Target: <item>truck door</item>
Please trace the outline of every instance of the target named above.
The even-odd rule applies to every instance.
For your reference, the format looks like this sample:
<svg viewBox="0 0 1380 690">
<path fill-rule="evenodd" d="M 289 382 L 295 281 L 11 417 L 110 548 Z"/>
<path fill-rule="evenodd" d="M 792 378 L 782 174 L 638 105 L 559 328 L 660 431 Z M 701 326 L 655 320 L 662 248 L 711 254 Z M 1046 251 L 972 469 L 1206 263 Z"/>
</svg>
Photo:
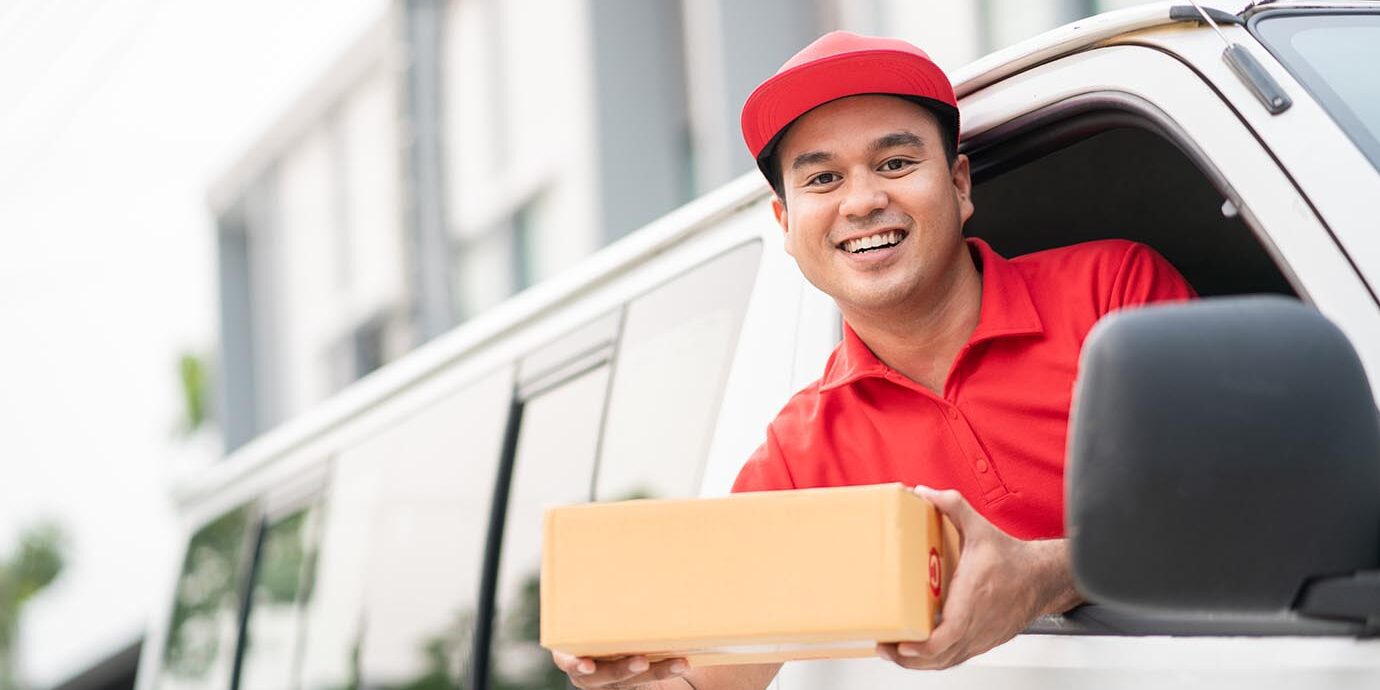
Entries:
<svg viewBox="0 0 1380 690">
<path fill-rule="evenodd" d="M 973 159 L 976 213 L 965 231 L 988 239 L 998 251 L 1010 255 L 1104 237 L 1120 237 L 1144 242 L 1161 251 L 1205 296 L 1263 292 L 1296 296 L 1335 320 L 1355 343 L 1375 342 L 1380 326 L 1373 297 L 1304 196 L 1234 110 L 1191 66 L 1164 51 L 1141 45 L 1115 45 L 1060 58 L 977 90 L 959 88 L 965 126 L 961 150 Z M 1120 612 L 1044 621 L 997 649 L 941 673 L 910 672 L 877 660 L 787 663 L 779 679 L 784 690 L 837 688 L 1146 687 L 1170 683 L 1178 687 L 1319 687 L 1323 676 L 1346 688 L 1374 680 L 1374 645 L 1361 651 L 1347 629 L 1281 620 L 1141 616 Z M 1360 347 L 1374 376 L 1380 354 Z"/>
</svg>

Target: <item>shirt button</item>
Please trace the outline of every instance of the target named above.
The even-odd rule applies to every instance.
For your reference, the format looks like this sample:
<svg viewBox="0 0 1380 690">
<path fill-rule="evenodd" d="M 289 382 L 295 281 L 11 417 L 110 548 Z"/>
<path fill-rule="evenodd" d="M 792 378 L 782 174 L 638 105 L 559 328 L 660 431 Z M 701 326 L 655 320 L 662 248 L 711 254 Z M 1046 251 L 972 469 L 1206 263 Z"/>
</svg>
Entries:
<svg viewBox="0 0 1380 690">
<path fill-rule="evenodd" d="M 982 457 L 980 456 L 975 459 L 975 466 L 976 470 L 980 473 L 986 473 L 989 468 L 988 462 Z"/>
<path fill-rule="evenodd" d="M 959 415 L 958 410 L 954 407 L 948 407 L 948 413 L 951 419 L 958 419 Z"/>
</svg>

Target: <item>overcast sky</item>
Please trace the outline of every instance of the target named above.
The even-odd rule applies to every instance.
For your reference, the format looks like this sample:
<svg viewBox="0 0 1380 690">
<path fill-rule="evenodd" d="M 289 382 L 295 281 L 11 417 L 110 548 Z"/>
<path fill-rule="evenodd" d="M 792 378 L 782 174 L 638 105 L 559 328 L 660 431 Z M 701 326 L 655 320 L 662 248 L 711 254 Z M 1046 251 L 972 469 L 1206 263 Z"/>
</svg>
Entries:
<svg viewBox="0 0 1380 690">
<path fill-rule="evenodd" d="M 17 531 L 43 517 L 57 519 L 68 532 L 70 564 L 60 581 L 28 609 L 20 644 L 25 675 L 42 687 L 57 682 L 138 636 L 153 600 L 164 598 L 181 536 L 168 499 L 168 478 L 213 458 L 214 439 L 181 440 L 173 433 L 182 415 L 176 372 L 177 356 L 184 351 L 213 355 L 216 343 L 214 235 L 204 200 L 207 187 L 367 28 L 384 16 L 387 0 L 0 0 L 0 468 L 0 555 L 9 555 Z"/>
</svg>

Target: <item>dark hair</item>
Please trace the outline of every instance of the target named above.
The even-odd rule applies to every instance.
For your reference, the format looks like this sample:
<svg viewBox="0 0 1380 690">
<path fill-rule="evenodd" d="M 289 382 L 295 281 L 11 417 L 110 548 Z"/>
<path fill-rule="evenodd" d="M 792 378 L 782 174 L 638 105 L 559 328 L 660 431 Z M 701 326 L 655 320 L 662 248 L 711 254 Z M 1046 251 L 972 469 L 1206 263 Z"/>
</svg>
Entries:
<svg viewBox="0 0 1380 690">
<path fill-rule="evenodd" d="M 938 107 L 927 99 L 887 93 L 919 105 L 935 117 L 942 140 L 942 147 L 948 164 L 951 168 L 958 154 L 956 133 L 958 120 L 956 111 L 952 111 L 948 106 Z M 763 150 L 767 154 L 758 160 L 758 165 L 778 199 L 784 204 L 785 200 L 784 187 L 784 172 L 777 157 L 777 146 L 793 122 L 785 127 L 773 137 Z"/>
</svg>

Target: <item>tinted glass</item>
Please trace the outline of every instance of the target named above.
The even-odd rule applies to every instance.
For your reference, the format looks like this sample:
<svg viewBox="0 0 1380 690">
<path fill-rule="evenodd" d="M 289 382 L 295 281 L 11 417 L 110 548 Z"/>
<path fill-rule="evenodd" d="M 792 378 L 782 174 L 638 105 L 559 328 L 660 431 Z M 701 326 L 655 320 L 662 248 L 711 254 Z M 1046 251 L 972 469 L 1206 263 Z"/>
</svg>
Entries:
<svg viewBox="0 0 1380 690">
<path fill-rule="evenodd" d="M 443 689 L 464 687 L 494 480 L 512 393 L 512 370 L 503 369 L 464 386 L 463 390 L 423 404 L 420 410 L 342 453 L 337 461 L 326 505 L 317 581 L 308 609 L 307 638 L 302 664 L 302 687 L 310 690 L 409 688 Z"/>
<path fill-rule="evenodd" d="M 297 657 L 303 632 L 302 609 L 310 595 L 315 543 L 318 531 L 318 512 L 312 508 L 304 508 L 269 524 L 262 531 L 251 586 L 239 683 L 240 688 L 288 688 L 297 686 Z"/>
<path fill-rule="evenodd" d="M 1380 79 L 1376 79 L 1375 66 L 1380 63 L 1380 13 L 1341 12 L 1321 14 L 1297 14 L 1291 13 L 1262 15 L 1254 27 L 1259 38 L 1302 83 L 1352 139 L 1376 168 L 1380 171 Z"/>
<path fill-rule="evenodd" d="M 696 495 L 701 471 L 718 415 L 719 404 L 761 255 L 761 243 L 753 242 L 721 255 L 634 300 L 628 305 L 609 405 L 609 415 L 598 470 L 596 500 L 617 500 L 635 497 L 688 497 Z"/>
<path fill-rule="evenodd" d="M 566 688 L 565 675 L 550 662 L 550 655 L 539 646 L 539 579 L 541 559 L 543 516 L 547 507 L 588 501 L 603 409 L 610 373 L 607 364 L 581 375 L 528 401 L 525 405 L 514 466 L 500 560 L 490 686 L 497 690 L 533 690 L 541 688 Z"/>
<path fill-rule="evenodd" d="M 190 541 L 178 583 L 161 672 L 155 687 L 165 690 L 209 690 L 229 687 L 237 639 L 241 574 L 248 539 L 249 509 L 241 507 L 222 516 L 199 530 Z"/>
</svg>

